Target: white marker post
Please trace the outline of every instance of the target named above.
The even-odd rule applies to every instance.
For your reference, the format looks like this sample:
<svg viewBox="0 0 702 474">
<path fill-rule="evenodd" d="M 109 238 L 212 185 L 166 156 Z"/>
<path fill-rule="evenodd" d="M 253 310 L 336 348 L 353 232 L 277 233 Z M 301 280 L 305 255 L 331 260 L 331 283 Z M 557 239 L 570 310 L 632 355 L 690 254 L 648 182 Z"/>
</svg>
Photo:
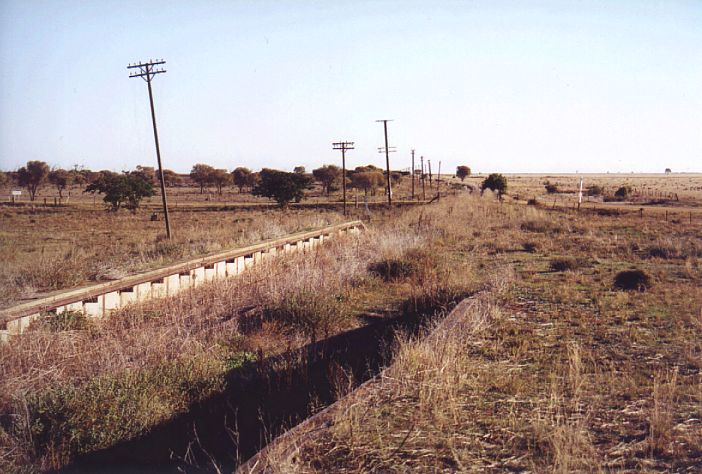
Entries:
<svg viewBox="0 0 702 474">
<path fill-rule="evenodd" d="M 583 179 L 581 176 L 579 186 L 578 205 L 578 211 L 580 208 L 580 206 L 582 202 L 583 190 Z"/>
</svg>

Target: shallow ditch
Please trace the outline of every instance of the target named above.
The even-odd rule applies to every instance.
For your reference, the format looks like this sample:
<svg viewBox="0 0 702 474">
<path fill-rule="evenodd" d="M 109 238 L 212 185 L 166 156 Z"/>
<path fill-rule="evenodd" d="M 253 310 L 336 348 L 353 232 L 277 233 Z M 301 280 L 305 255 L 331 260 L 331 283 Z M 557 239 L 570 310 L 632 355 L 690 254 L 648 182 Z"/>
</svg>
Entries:
<svg viewBox="0 0 702 474">
<path fill-rule="evenodd" d="M 215 470 L 215 465 L 221 470 L 230 472 L 265 446 L 272 439 L 335 401 L 340 386 L 348 385 L 349 375 L 356 385 L 374 376 L 388 363 L 394 334 L 399 330 L 416 333 L 424 322 L 430 320 L 437 311 L 433 310 L 420 315 L 406 315 L 391 317 L 292 351 L 235 369 L 228 373 L 225 391 L 193 405 L 190 410 L 156 427 L 142 437 L 82 456 L 61 472 L 207 472 Z"/>
</svg>

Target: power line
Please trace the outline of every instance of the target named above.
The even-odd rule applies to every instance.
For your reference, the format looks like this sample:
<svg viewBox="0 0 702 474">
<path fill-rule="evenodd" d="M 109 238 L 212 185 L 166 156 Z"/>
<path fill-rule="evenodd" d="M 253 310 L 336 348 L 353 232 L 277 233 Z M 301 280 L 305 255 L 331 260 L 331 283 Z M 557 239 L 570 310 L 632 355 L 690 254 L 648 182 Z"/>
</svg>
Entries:
<svg viewBox="0 0 702 474">
<path fill-rule="evenodd" d="M 161 160 L 159 142 L 155 114 L 151 81 L 155 75 L 165 73 L 166 70 L 154 67 L 165 64 L 165 60 L 155 60 L 133 64 L 129 64 L 127 68 L 136 70 L 130 73 L 129 78 L 141 77 L 147 83 L 148 87 L 150 105 L 154 137 L 158 164 L 159 175 L 162 194 L 162 200 L 164 212 L 167 236 L 168 240 L 172 238 L 171 228 L 169 218 L 165 185 L 163 170 Z"/>
<path fill-rule="evenodd" d="M 343 200 L 343 215 L 346 216 L 347 214 L 346 189 L 346 180 L 345 157 L 345 151 L 354 149 L 354 142 L 342 141 L 344 142 L 337 142 L 333 143 L 333 150 L 341 150 L 342 154 L 342 178 Z"/>
</svg>

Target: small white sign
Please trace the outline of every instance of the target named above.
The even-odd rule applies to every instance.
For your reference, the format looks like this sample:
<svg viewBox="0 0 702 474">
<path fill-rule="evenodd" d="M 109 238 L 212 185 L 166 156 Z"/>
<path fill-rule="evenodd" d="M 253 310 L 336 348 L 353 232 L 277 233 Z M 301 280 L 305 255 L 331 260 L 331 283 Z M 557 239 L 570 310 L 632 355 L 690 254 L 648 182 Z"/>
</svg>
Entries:
<svg viewBox="0 0 702 474">
<path fill-rule="evenodd" d="M 12 190 L 11 193 L 12 196 L 21 196 L 22 192 L 21 190 Z"/>
</svg>

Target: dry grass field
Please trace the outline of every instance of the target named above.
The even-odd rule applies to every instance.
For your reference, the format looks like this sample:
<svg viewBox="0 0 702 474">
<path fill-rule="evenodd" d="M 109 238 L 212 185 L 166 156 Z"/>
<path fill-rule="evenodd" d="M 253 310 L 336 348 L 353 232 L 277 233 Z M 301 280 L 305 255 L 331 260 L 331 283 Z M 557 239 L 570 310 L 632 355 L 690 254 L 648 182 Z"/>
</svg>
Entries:
<svg viewBox="0 0 702 474">
<path fill-rule="evenodd" d="M 585 207 L 578 213 L 565 206 L 538 205 L 547 177 L 512 177 L 510 195 L 525 198 L 538 191 L 537 205 L 461 191 L 430 205 L 390 210 L 352 210 L 368 220 L 368 232 L 321 246 L 312 253 L 273 260 L 239 278 L 211 283 L 177 296 L 123 308 L 106 320 L 88 320 L 78 315 L 47 319 L 0 348 L 0 470 L 39 470 L 64 466 L 80 453 L 93 451 L 142 434 L 201 399 L 223 389 L 225 373 L 257 354 L 271 355 L 367 323 L 362 315 L 449 310 L 465 296 L 478 295 L 459 330 L 438 330 L 427 338 L 412 338 L 399 334 L 392 366 L 370 384 L 360 399 L 343 399 L 328 427 L 306 441 L 295 459 L 278 459 L 271 451 L 271 468 L 286 472 L 449 472 L 454 471 L 575 472 L 695 472 L 702 464 L 702 218 L 663 217 L 647 213 L 604 213 Z M 177 231 L 175 244 L 160 238 L 162 222 L 150 222 L 150 212 L 116 215 L 78 205 L 65 208 L 2 207 L 3 300 L 6 305 L 32 293 L 130 272 L 260 239 L 341 220 L 340 213 L 316 209 L 224 211 L 181 210 L 173 213 Z M 700 205 L 699 176 L 688 185 L 681 182 L 666 192 L 679 194 L 682 215 Z M 639 269 L 647 280 L 631 289 L 616 287 L 618 273 Z M 242 323 L 253 316 L 261 323 L 251 327 Z"/>
<path fill-rule="evenodd" d="M 343 399 L 318 431 L 304 438 L 294 457 L 277 457 L 275 448 L 266 454 L 269 472 L 697 472 L 702 468 L 702 292 L 702 225 L 639 220 L 625 217 L 553 212 L 510 206 L 501 207 L 479 201 L 462 201 L 462 210 L 446 224 L 447 207 L 431 211 L 442 214 L 443 241 L 458 261 L 467 258 L 481 269 L 505 268 L 501 283 L 492 286 L 468 309 L 459 326 L 439 330 L 424 340 L 399 337 L 393 366 L 362 390 L 362 396 Z M 643 291 L 618 289 L 614 283 L 618 272 L 641 269 L 652 281 Z"/>
<path fill-rule="evenodd" d="M 134 214 L 126 212 L 115 213 L 88 209 L 79 206 L 57 207 L 23 207 L 0 207 L 0 258 L 3 262 L 0 272 L 0 308 L 53 291 L 98 281 L 115 279 L 137 272 L 160 267 L 173 262 L 196 257 L 285 235 L 294 232 L 313 229 L 339 222 L 341 218 L 338 213 L 321 210 L 293 210 L 284 214 L 277 210 L 205 211 L 174 210 L 171 214 L 174 239 L 166 240 L 163 220 L 150 221 L 152 212 L 143 209 Z"/>
</svg>

